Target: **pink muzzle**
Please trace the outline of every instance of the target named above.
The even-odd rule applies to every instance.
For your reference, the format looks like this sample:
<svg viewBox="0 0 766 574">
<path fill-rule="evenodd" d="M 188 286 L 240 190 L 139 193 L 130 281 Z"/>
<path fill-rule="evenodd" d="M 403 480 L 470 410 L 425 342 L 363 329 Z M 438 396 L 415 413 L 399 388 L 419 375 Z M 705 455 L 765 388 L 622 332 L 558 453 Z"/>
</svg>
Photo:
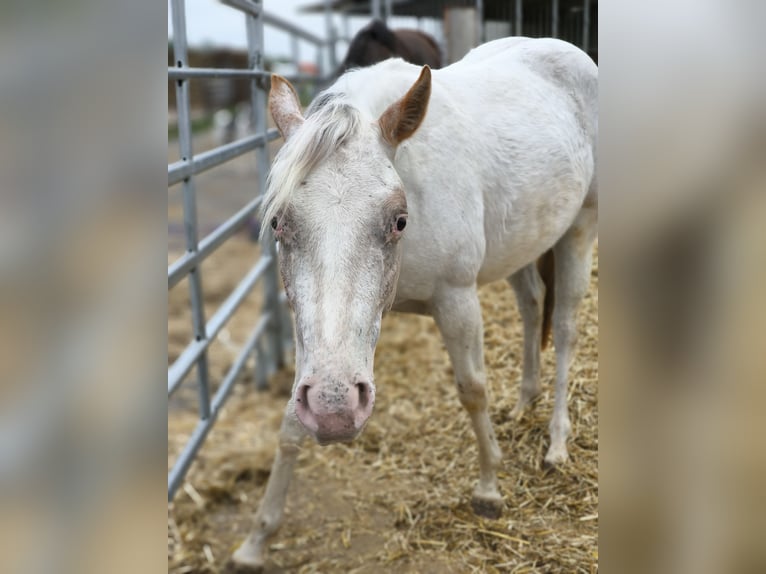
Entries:
<svg viewBox="0 0 766 574">
<path fill-rule="evenodd" d="M 364 381 L 356 381 L 349 384 L 336 379 L 321 380 L 316 376 L 302 378 L 295 391 L 295 406 L 298 419 L 316 440 L 321 444 L 350 441 L 358 435 L 372 412 L 374 404 L 374 388 L 372 384 Z"/>
</svg>

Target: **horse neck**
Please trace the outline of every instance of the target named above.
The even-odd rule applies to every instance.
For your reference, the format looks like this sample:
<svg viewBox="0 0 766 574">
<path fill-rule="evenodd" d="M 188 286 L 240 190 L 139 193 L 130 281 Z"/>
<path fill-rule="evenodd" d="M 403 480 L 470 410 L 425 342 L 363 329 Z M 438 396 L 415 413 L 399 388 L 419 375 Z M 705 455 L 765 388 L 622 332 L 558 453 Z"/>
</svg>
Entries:
<svg viewBox="0 0 766 574">
<path fill-rule="evenodd" d="M 401 60 L 389 60 L 374 66 L 353 71 L 342 76 L 329 90 L 334 92 L 345 93 L 350 103 L 355 107 L 366 117 L 372 120 L 377 119 L 389 106 L 402 97 L 409 89 L 417 78 L 421 67 L 406 63 Z"/>
</svg>

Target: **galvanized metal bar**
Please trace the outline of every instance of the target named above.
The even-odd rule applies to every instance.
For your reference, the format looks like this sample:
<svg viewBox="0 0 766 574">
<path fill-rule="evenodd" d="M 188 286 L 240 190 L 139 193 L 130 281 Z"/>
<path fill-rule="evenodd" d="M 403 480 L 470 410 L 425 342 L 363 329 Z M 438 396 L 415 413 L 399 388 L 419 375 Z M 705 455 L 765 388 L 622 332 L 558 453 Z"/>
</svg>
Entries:
<svg viewBox="0 0 766 574">
<path fill-rule="evenodd" d="M 320 73 L 320 78 L 329 78 L 332 73 L 333 75 L 333 70 L 328 69 L 329 67 L 326 63 L 323 56 L 324 50 L 329 48 L 325 46 L 323 47 L 319 47 L 316 51 L 316 57 L 315 62 L 316 66 Z M 320 87 L 316 86 L 312 98 L 318 93 Z"/>
<path fill-rule="evenodd" d="M 271 77 L 271 72 L 259 70 L 220 68 L 168 68 L 168 79 L 172 80 L 185 79 L 235 78 L 249 79 Z M 302 74 L 298 73 L 284 76 L 292 82 L 304 82 L 317 80 L 317 76 L 309 74 Z"/>
<path fill-rule="evenodd" d="M 170 396 L 176 391 L 183 381 L 185 376 L 189 373 L 197 360 L 207 349 L 211 340 L 206 338 L 201 340 L 193 340 L 184 350 L 168 370 L 168 396 Z"/>
<path fill-rule="evenodd" d="M 262 314 L 256 326 L 248 339 L 242 347 L 242 352 L 238 355 L 237 359 L 232 367 L 225 377 L 220 387 L 213 398 L 213 409 L 217 412 L 226 400 L 236 378 L 243 368 L 249 354 L 257 343 L 262 337 L 268 327 L 268 325 L 274 321 L 273 313 L 267 312 Z"/>
<path fill-rule="evenodd" d="M 192 176 L 210 169 L 264 145 L 281 137 L 277 128 L 272 128 L 265 135 L 261 133 L 244 138 L 199 154 L 192 159 L 183 159 L 168 166 L 168 186 L 171 186 Z"/>
<path fill-rule="evenodd" d="M 265 372 L 273 371 L 282 361 L 281 341 L 277 339 L 281 323 L 277 319 L 268 326 L 266 345 L 259 346 L 255 363 L 261 365 Z M 264 23 L 263 19 L 246 16 L 248 55 L 248 63 L 251 68 L 262 67 L 264 39 Z M 266 119 L 267 111 L 267 87 L 255 79 L 251 84 L 251 109 L 255 134 L 265 133 L 267 129 Z M 264 312 L 272 311 L 276 314 L 279 309 L 275 301 L 279 288 L 276 263 L 264 276 Z M 268 151 L 267 147 L 261 147 L 256 150 L 256 163 L 260 195 L 265 194 L 268 174 L 270 167 Z M 277 261 L 274 241 L 267 228 L 261 246 L 261 252 Z M 257 382 L 261 387 L 265 382 L 257 378 Z"/>
<path fill-rule="evenodd" d="M 168 289 L 172 288 L 193 268 L 197 266 L 219 246 L 231 236 L 253 216 L 262 202 L 262 197 L 257 197 L 242 208 L 236 214 L 225 221 L 199 243 L 198 252 L 187 252 L 168 268 Z"/>
<path fill-rule="evenodd" d="M 583 9 L 583 30 L 582 28 L 583 39 L 581 49 L 587 53 L 589 51 L 590 39 L 590 0 L 584 0 Z"/>
<path fill-rule="evenodd" d="M 237 286 L 220 306 L 211 318 L 209 322 L 209 329 L 214 336 L 218 334 L 244 300 L 250 293 L 259 279 L 266 276 L 274 261 L 270 256 L 263 255 L 258 261 L 248 274 Z"/>
<path fill-rule="evenodd" d="M 296 35 L 290 34 L 291 46 L 291 54 L 293 62 L 296 64 L 296 69 L 299 73 L 300 51 L 299 39 Z"/>
<path fill-rule="evenodd" d="M 382 18 L 381 4 L 381 0 L 372 0 L 371 5 L 371 18 L 381 20 Z"/>
<path fill-rule="evenodd" d="M 555 38 L 559 38 L 559 0 L 551 0 L 551 25 L 552 31 L 551 36 Z"/>
<path fill-rule="evenodd" d="M 247 359 L 253 348 L 258 342 L 273 317 L 267 313 L 262 316 L 241 350 L 234 363 L 227 373 L 212 402 L 212 407 L 208 418 L 199 422 L 186 445 L 176 461 L 168 476 L 168 501 L 172 500 L 176 492 L 204 441 L 215 422 L 222 406 L 232 389 L 246 363 Z"/>
<path fill-rule="evenodd" d="M 208 336 L 202 339 L 196 339 L 189 344 L 168 370 L 168 395 L 172 394 L 179 386 L 198 359 L 202 356 L 223 327 L 250 292 L 256 283 L 271 265 L 273 260 L 270 256 L 266 255 L 259 260 L 219 307 L 206 325 Z"/>
<path fill-rule="evenodd" d="M 342 13 L 343 36 L 342 40 L 349 44 L 351 40 L 350 27 L 350 19 L 347 12 Z"/>
<path fill-rule="evenodd" d="M 256 70 L 232 68 L 171 68 L 168 68 L 168 79 L 172 80 L 202 78 L 248 78 L 270 76 L 270 73 L 262 70 Z"/>
<path fill-rule="evenodd" d="M 333 21 L 331 0 L 324 0 L 324 8 L 325 24 L 327 36 L 327 46 L 329 58 L 329 63 L 330 69 L 336 69 L 338 65 L 336 50 L 336 33 Z"/>
<path fill-rule="evenodd" d="M 485 42 L 484 19 L 484 5 L 483 0 L 476 0 L 477 26 L 478 35 L 477 36 L 479 45 L 480 44 Z"/>
<path fill-rule="evenodd" d="M 326 44 L 326 40 L 312 33 L 307 31 L 291 22 L 264 10 L 261 14 L 260 20 L 264 23 L 290 33 L 299 37 L 318 46 Z"/>
<path fill-rule="evenodd" d="M 266 130 L 266 77 L 270 75 L 262 69 L 264 22 L 293 34 L 293 53 L 296 63 L 299 58 L 297 37 L 310 42 L 322 49 L 334 47 L 333 35 L 326 41 L 282 19 L 264 13 L 262 0 L 221 0 L 225 4 L 244 12 L 247 26 L 249 68 L 245 70 L 200 68 L 188 68 L 184 0 L 170 0 L 173 13 L 175 66 L 168 69 L 168 78 L 176 83 L 181 160 L 168 167 L 168 186 L 182 182 L 184 210 L 184 225 L 187 253 L 168 267 L 168 284 L 170 289 L 188 274 L 195 337 L 168 370 L 168 394 L 173 394 L 196 363 L 200 400 L 200 421 L 168 476 L 168 500 L 172 499 L 205 439 L 253 350 L 257 347 L 266 349 L 259 354 L 257 368 L 265 373 L 283 364 L 283 348 L 290 344 L 285 338 L 291 334 L 292 326 L 289 312 L 285 309 L 286 295 L 279 290 L 276 247 L 268 232 L 261 257 L 213 314 L 209 321 L 205 322 L 200 271 L 202 262 L 250 218 L 254 215 L 261 203 L 270 166 L 267 143 L 279 137 L 278 130 Z M 251 80 L 251 106 L 254 115 L 255 135 L 194 156 L 192 146 L 189 81 L 194 78 L 246 78 Z M 252 150 L 256 150 L 260 194 L 203 239 L 199 240 L 194 176 Z M 258 322 L 211 401 L 209 396 L 207 349 L 262 277 L 264 281 L 265 306 Z M 297 74 L 291 80 L 322 80 L 313 76 Z"/>
<path fill-rule="evenodd" d="M 197 253 L 186 253 L 168 266 L 168 290 L 172 289 L 189 271 L 191 269 L 197 265 L 198 258 Z"/>
<path fill-rule="evenodd" d="M 268 380 L 269 370 L 267 362 L 268 352 L 264 344 L 263 338 L 260 338 L 254 349 L 255 364 L 254 377 L 256 390 L 263 391 L 269 388 Z"/>
<path fill-rule="evenodd" d="M 257 17 L 262 13 L 262 8 L 261 4 L 252 0 L 218 0 L 222 3 L 230 7 L 252 16 Z"/>
<path fill-rule="evenodd" d="M 515 0 L 515 11 L 514 26 L 515 30 L 514 34 L 517 36 L 522 36 L 522 32 L 523 28 L 522 24 L 523 18 L 523 0 Z"/>
<path fill-rule="evenodd" d="M 178 129 L 181 161 L 192 161 L 193 157 L 189 86 L 187 80 L 176 80 L 176 101 L 178 116 Z M 193 178 L 183 179 L 182 187 L 185 237 L 187 251 L 193 253 L 197 251 L 198 232 L 197 225 L 196 192 Z M 176 67 L 182 68 L 188 66 L 185 9 L 185 2 L 181 0 L 171 0 L 171 5 L 173 24 L 173 48 Z M 189 272 L 189 285 L 192 320 L 195 340 L 200 341 L 206 338 L 201 271 L 198 267 Z M 197 378 L 200 416 L 204 419 L 209 416 L 210 408 L 208 366 L 206 353 L 202 351 L 197 360 Z"/>
</svg>

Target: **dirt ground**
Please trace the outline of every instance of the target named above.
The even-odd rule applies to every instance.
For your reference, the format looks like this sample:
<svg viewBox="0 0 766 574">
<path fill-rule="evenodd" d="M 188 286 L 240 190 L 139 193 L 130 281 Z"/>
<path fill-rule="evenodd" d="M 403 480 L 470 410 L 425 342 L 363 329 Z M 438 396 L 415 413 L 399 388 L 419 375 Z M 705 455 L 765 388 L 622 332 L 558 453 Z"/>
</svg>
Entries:
<svg viewBox="0 0 766 574">
<path fill-rule="evenodd" d="M 518 423 L 508 417 L 517 397 L 522 361 L 522 329 L 512 290 L 502 281 L 480 290 L 485 324 L 485 355 L 491 399 L 490 411 L 504 458 L 498 481 L 505 498 L 504 516 L 494 521 L 474 516 L 470 507 L 471 490 L 478 475 L 477 448 L 468 416 L 459 404 L 447 355 L 432 319 L 393 313 L 385 318 L 376 354 L 376 409 L 362 436 L 352 444 L 323 447 L 307 442 L 300 455 L 281 530 L 272 540 L 266 572 L 460 573 L 465 572 L 596 572 L 598 567 L 598 423 L 597 396 L 598 366 L 598 258 L 596 253 L 590 288 L 579 315 L 579 346 L 571 371 L 569 394 L 572 437 L 569 443 L 570 461 L 564 468 L 547 472 L 540 467 L 548 442 L 547 428 L 553 401 L 554 354 L 551 348 L 543 354 L 543 394 Z M 254 390 L 252 361 L 234 390 L 168 510 L 168 569 L 172 573 L 224 572 L 230 555 L 249 531 L 273 461 L 279 424 L 293 378 L 290 370 L 273 376 L 268 392 Z M 201 225 L 212 227 L 258 191 L 248 183 L 255 180 L 250 164 L 241 162 L 199 178 Z M 208 318 L 257 259 L 258 251 L 243 232 L 228 242 L 202 266 Z M 211 347 L 209 356 L 212 382 L 219 383 L 260 313 L 260 294 L 256 289 Z M 192 376 L 168 402 L 168 468 L 197 424 L 196 392 Z M 185 280 L 168 293 L 168 360 L 172 363 L 191 338 L 188 292 Z M 169 191 L 169 262 L 180 254 L 178 189 Z"/>
</svg>

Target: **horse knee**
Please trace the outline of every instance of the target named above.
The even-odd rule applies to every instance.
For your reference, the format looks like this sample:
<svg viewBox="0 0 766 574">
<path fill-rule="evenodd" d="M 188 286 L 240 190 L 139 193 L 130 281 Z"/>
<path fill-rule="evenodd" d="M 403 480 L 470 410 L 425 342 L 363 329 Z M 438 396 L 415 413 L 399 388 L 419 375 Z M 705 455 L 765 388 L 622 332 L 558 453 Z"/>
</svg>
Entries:
<svg viewBox="0 0 766 574">
<path fill-rule="evenodd" d="M 470 379 L 463 381 L 457 381 L 459 399 L 464 408 L 470 412 L 487 409 L 487 398 L 486 385 L 484 381 L 479 379 Z"/>
</svg>

